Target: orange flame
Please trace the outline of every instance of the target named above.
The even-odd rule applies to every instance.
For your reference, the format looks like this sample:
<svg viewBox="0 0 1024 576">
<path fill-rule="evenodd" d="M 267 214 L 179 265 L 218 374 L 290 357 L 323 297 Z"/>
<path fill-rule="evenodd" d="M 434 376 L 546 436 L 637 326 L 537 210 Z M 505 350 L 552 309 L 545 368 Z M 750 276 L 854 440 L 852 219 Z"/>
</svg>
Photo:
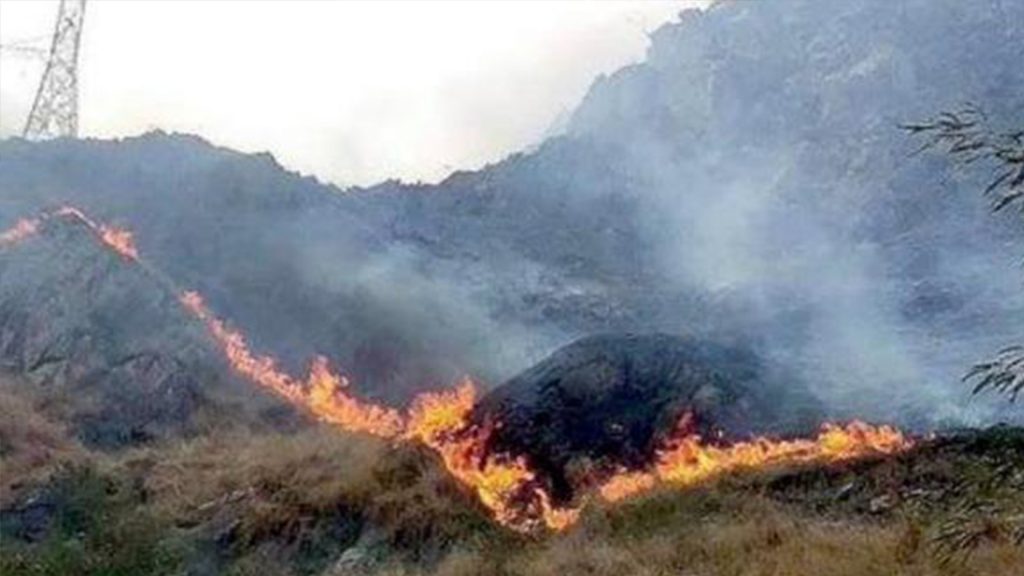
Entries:
<svg viewBox="0 0 1024 576">
<path fill-rule="evenodd" d="M 474 489 L 480 501 L 490 510 L 497 521 L 514 528 L 529 529 L 536 520 L 553 529 L 562 529 L 575 522 L 577 511 L 573 509 L 561 509 L 551 506 L 548 494 L 537 484 L 535 473 L 529 469 L 525 459 L 487 453 L 486 448 L 491 429 L 469 427 L 471 413 L 476 401 L 476 387 L 467 378 L 455 390 L 422 394 L 415 399 L 409 412 L 405 438 L 419 441 L 436 451 L 440 456 L 447 470 L 460 482 Z"/>
<path fill-rule="evenodd" d="M 134 238 L 131 232 L 121 229 L 111 227 L 104 225 L 98 229 L 102 241 L 120 255 L 131 260 L 139 261 L 139 254 L 134 242 Z"/>
<path fill-rule="evenodd" d="M 204 324 L 234 371 L 324 421 L 351 431 L 362 432 L 388 439 L 420 442 L 437 452 L 452 477 L 472 489 L 498 522 L 515 529 L 528 530 L 539 524 L 558 531 L 576 524 L 581 510 L 577 507 L 556 507 L 525 459 L 488 453 L 487 447 L 493 426 L 470 426 L 470 416 L 477 399 L 476 387 L 468 378 L 452 390 L 420 394 L 405 413 L 359 400 L 348 393 L 348 380 L 332 372 L 325 357 L 315 357 L 306 381 L 297 380 L 280 370 L 272 357 L 252 354 L 243 335 L 213 315 L 197 292 L 185 291 L 178 298 L 185 309 Z M 778 441 L 760 438 L 727 446 L 708 446 L 691 433 L 692 417 L 685 413 L 676 433 L 657 454 L 655 466 L 645 471 L 622 471 L 605 480 L 596 490 L 600 496 L 611 503 L 651 489 L 660 484 L 688 486 L 735 470 L 811 462 L 830 462 L 878 454 L 889 454 L 908 449 L 913 443 L 893 427 L 873 427 L 856 421 L 844 427 L 826 424 L 814 440 Z M 0 246 L 10 245 L 37 233 L 41 222 L 52 215 L 73 217 L 87 224 L 107 247 L 129 260 L 140 260 L 130 232 L 95 223 L 75 208 L 66 206 L 37 220 L 22 220 L 0 235 Z"/>
<path fill-rule="evenodd" d="M 134 261 L 139 261 L 139 254 L 134 242 L 134 235 L 129 231 L 103 224 L 98 224 L 91 219 L 78 209 L 70 206 L 63 206 L 54 212 L 55 215 L 74 218 L 84 223 L 96 234 L 106 246 L 126 259 Z"/>
<path fill-rule="evenodd" d="M 681 486 L 690 486 L 720 475 L 744 469 L 754 469 L 808 463 L 825 463 L 860 458 L 873 455 L 897 453 L 911 448 L 912 442 L 897 429 L 887 426 L 876 427 L 857 421 L 844 426 L 825 424 L 816 438 L 782 441 L 759 438 L 722 447 L 703 445 L 699 436 L 688 435 L 676 440 L 670 440 L 666 448 L 658 452 L 656 464 L 652 470 L 637 472 L 623 472 L 612 477 L 599 488 L 599 492 L 606 501 L 615 502 L 651 489 L 659 483 Z"/>
<path fill-rule="evenodd" d="M 278 369 L 274 360 L 267 356 L 256 356 L 249 349 L 244 337 L 238 332 L 230 329 L 220 320 L 212 315 L 198 293 L 188 290 L 179 297 L 182 305 L 196 317 L 205 323 L 213 338 L 221 347 L 230 364 L 235 371 L 259 385 L 269 389 L 296 405 L 306 408 L 322 421 L 341 426 L 349 430 L 368 433 L 387 438 L 397 438 L 404 428 L 402 420 L 396 411 L 359 401 L 346 393 L 347 380 L 332 373 L 329 368 L 326 359 L 317 356 L 312 363 L 308 379 L 305 383 L 297 381 Z"/>
<path fill-rule="evenodd" d="M 476 386 L 468 379 L 452 390 L 424 393 L 415 398 L 406 417 L 392 409 L 361 402 L 346 393 L 347 379 L 332 374 L 324 357 L 317 357 L 313 362 L 307 382 L 298 382 L 279 370 L 271 357 L 253 355 L 242 334 L 229 328 L 211 313 L 198 293 L 190 291 L 182 294 L 180 300 L 183 306 L 205 324 L 213 337 L 221 346 L 232 368 L 241 375 L 276 393 L 290 402 L 308 410 L 321 420 L 351 431 L 368 433 L 388 439 L 401 439 L 420 442 L 437 452 L 449 473 L 460 482 L 471 488 L 499 522 L 513 527 L 527 529 L 535 517 L 551 528 L 567 528 L 575 519 L 576 511 L 553 508 L 547 494 L 535 483 L 535 475 L 522 458 L 514 459 L 485 452 L 489 430 L 473 429 L 468 424 L 477 397 Z"/>
<path fill-rule="evenodd" d="M 94 233 L 99 237 L 104 244 L 126 259 L 139 261 L 139 254 L 134 242 L 134 238 L 131 232 L 110 226 L 97 224 L 78 209 L 70 206 L 63 206 L 55 210 L 45 213 L 40 218 L 26 219 L 20 219 L 12 228 L 0 233 L 0 247 L 7 247 L 18 243 L 38 233 L 43 222 L 55 217 L 63 217 L 75 219 L 83 223 Z"/>
<path fill-rule="evenodd" d="M 0 233 L 0 247 L 5 247 L 14 245 L 37 233 L 39 229 L 40 221 L 37 219 L 27 219 L 23 218 L 18 220 L 14 226 Z"/>
<path fill-rule="evenodd" d="M 470 427 L 470 415 L 477 398 L 476 386 L 468 379 L 452 390 L 419 394 L 404 417 L 391 409 L 363 403 L 346 394 L 347 380 L 330 372 L 325 358 L 315 358 L 307 383 L 297 382 L 278 370 L 272 357 L 252 355 L 241 333 L 228 329 L 220 319 L 214 318 L 196 292 L 184 292 L 181 303 L 207 325 L 237 372 L 313 413 L 322 420 L 349 430 L 364 432 L 387 438 L 420 442 L 437 452 L 447 470 L 457 481 L 471 488 L 497 521 L 515 529 L 530 530 L 538 523 L 558 531 L 574 525 L 579 518 L 580 507 L 556 507 L 524 459 L 488 453 L 486 448 L 492 429 Z M 686 413 L 680 420 L 678 438 L 669 440 L 664 449 L 658 451 L 656 465 L 648 471 L 622 471 L 599 485 L 598 495 L 612 503 L 661 485 L 689 486 L 736 470 L 814 462 L 830 462 L 906 450 L 912 443 L 897 430 L 888 426 L 874 427 L 856 421 L 844 427 L 826 424 L 815 440 L 776 441 L 763 438 L 722 447 L 703 445 L 700 438 L 687 432 L 691 428 L 692 416 Z"/>
</svg>

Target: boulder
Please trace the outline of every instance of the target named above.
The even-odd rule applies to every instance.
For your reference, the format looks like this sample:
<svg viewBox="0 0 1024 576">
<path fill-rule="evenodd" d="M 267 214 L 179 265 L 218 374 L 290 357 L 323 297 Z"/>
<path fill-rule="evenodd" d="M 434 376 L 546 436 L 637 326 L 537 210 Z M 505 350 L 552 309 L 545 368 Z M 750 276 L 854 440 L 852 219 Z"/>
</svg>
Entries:
<svg viewBox="0 0 1024 576">
<path fill-rule="evenodd" d="M 556 351 L 546 359 L 493 390 L 481 400 L 474 412 L 475 423 L 494 425 L 489 448 L 493 451 L 526 455 L 533 466 L 548 478 L 556 499 L 570 498 L 576 484 L 571 471 L 577 463 L 589 462 L 601 469 L 649 465 L 657 447 L 676 429 L 685 414 L 686 431 L 716 442 L 745 438 L 757 434 L 784 435 L 813 432 L 824 416 L 820 405 L 798 382 L 785 377 L 748 350 L 675 335 L 618 333 L 586 337 Z"/>
</svg>

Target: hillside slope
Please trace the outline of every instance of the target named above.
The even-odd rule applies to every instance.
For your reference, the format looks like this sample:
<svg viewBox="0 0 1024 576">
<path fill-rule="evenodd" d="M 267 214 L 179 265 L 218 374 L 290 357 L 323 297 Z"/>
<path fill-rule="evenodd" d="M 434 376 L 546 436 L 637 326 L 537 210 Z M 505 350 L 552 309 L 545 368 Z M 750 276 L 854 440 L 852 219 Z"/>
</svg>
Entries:
<svg viewBox="0 0 1024 576">
<path fill-rule="evenodd" d="M 669 488 L 617 505 L 591 509 L 572 531 L 524 537 L 489 524 L 483 512 L 423 453 L 325 429 L 313 429 L 294 436 L 228 434 L 125 453 L 117 459 L 87 462 L 61 472 L 18 507 L 0 509 L 4 554 L 0 556 L 0 570 L 7 574 L 228 574 L 274 576 L 523 575 L 669 576 L 682 573 L 765 576 L 871 575 L 946 576 L 1019 573 L 1024 564 L 1024 548 L 1012 544 L 1016 533 L 1024 537 L 1020 521 L 1024 439 L 1019 430 L 998 429 L 938 439 L 896 458 L 832 466 L 747 473 L 687 492 Z M 974 554 L 948 562 L 939 539 L 948 522 L 964 515 L 963 502 L 982 496 L 993 507 L 966 511 L 970 531 L 979 530 Z M 994 490 L 990 480 L 1004 474 L 1012 481 Z"/>
<path fill-rule="evenodd" d="M 18 383 L 9 386 L 42 406 L 46 414 L 69 427 L 73 434 L 86 445 L 109 448 L 206 431 L 221 426 L 294 421 L 293 411 L 231 374 L 220 352 L 203 327 L 182 309 L 172 284 L 153 269 L 104 245 L 96 230 L 83 217 L 71 212 L 47 216 L 36 233 L 13 246 L 0 247 L 0 366 L 5 373 L 22 376 Z"/>
<path fill-rule="evenodd" d="M 252 337 L 254 348 L 271 352 L 297 374 L 314 354 L 323 353 L 350 374 L 360 393 L 397 404 L 418 390 L 446 385 L 466 373 L 490 383 L 502 381 L 579 336 L 599 331 L 632 330 L 708 336 L 749 346 L 807 380 L 838 416 L 868 416 L 926 427 L 942 423 L 992 421 L 1014 415 L 980 401 L 964 406 L 958 381 L 964 367 L 1017 338 L 1024 321 L 1024 298 L 1013 270 L 1021 235 L 1017 222 L 992 217 L 977 195 L 980 181 L 954 174 L 942 158 L 909 156 L 914 148 L 897 125 L 973 99 L 1003 122 L 1021 115 L 1024 8 L 1017 2 L 940 0 L 899 2 L 798 0 L 793 2 L 723 2 L 704 12 L 688 12 L 653 34 L 646 61 L 597 80 L 575 114 L 566 135 L 476 172 L 458 172 L 436 186 L 384 183 L 373 188 L 342 191 L 286 171 L 267 154 L 245 155 L 212 146 L 198 138 L 157 133 L 116 141 L 60 141 L 35 144 L 13 139 L 0 143 L 0 227 L 42 207 L 71 202 L 99 219 L 134 229 L 141 250 L 178 285 L 203 292 L 212 307 Z"/>
</svg>

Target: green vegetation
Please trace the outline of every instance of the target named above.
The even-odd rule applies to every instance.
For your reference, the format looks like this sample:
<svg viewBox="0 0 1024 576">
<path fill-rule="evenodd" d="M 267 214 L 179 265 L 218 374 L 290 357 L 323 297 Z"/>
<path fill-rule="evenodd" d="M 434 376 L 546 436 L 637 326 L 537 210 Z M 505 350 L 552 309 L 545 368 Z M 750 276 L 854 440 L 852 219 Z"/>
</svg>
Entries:
<svg viewBox="0 0 1024 576">
<path fill-rule="evenodd" d="M 99 474 L 90 466 L 73 466 L 60 471 L 49 484 L 46 499 L 52 510 L 48 532 L 43 540 L 33 545 L 26 544 L 6 533 L 2 536 L 4 553 L 0 559 L 0 573 L 48 576 L 75 574 L 90 575 L 105 575 L 172 574 L 181 561 L 173 538 L 168 538 L 161 522 L 141 506 L 143 498 L 139 492 Z"/>
</svg>

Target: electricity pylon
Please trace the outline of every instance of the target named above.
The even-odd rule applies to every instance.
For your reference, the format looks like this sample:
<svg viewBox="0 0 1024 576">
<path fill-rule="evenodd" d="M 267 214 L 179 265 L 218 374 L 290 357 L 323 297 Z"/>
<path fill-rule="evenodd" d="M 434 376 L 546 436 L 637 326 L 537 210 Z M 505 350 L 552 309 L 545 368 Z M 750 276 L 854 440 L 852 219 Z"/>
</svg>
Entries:
<svg viewBox="0 0 1024 576">
<path fill-rule="evenodd" d="M 32 105 L 23 133 L 24 139 L 41 140 L 59 137 L 76 137 L 78 132 L 78 88 L 77 65 L 80 41 L 84 20 L 85 0 L 61 0 L 46 66 Z"/>
</svg>

